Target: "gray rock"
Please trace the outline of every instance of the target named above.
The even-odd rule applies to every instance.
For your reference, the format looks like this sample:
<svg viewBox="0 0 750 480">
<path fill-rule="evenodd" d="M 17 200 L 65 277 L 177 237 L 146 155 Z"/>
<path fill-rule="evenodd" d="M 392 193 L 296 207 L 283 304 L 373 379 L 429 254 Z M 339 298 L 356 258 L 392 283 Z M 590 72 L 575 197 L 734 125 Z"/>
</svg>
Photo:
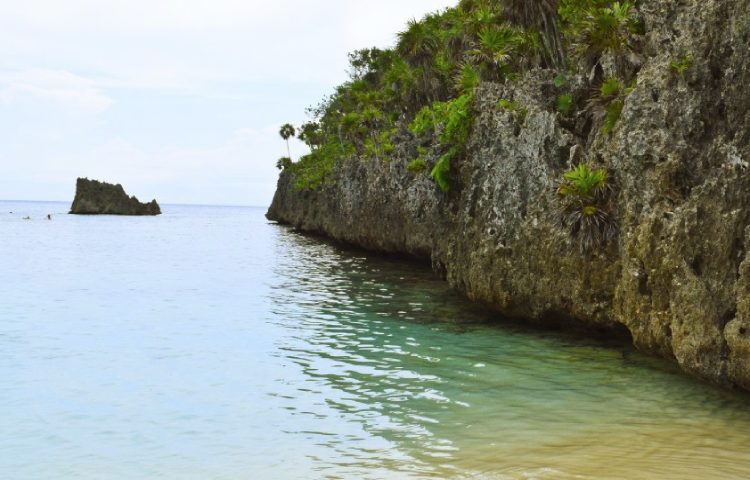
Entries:
<svg viewBox="0 0 750 480">
<path fill-rule="evenodd" d="M 162 213 L 156 200 L 146 203 L 140 203 L 135 196 L 129 197 L 120 184 L 115 185 L 84 178 L 77 178 L 76 194 L 69 213 L 74 214 L 142 215 L 158 215 Z"/>
</svg>

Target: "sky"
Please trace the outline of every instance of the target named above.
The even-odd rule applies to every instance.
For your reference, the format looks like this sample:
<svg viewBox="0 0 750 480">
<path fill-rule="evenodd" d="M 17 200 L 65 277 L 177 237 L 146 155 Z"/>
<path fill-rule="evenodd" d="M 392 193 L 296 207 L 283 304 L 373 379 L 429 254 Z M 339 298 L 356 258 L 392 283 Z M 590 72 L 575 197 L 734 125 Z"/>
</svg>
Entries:
<svg viewBox="0 0 750 480">
<path fill-rule="evenodd" d="M 264 0 L 3 0 L 0 13 L 0 199 L 72 201 L 77 176 L 123 184 L 126 190 L 144 200 L 156 198 L 162 203 L 173 203 L 264 206 L 270 204 L 278 175 L 275 162 L 287 153 L 277 129 L 286 121 L 298 125 L 308 119 L 305 111 L 347 79 L 347 53 L 360 48 L 391 46 L 408 20 L 452 5 L 456 0 L 287 0 L 281 3 Z M 291 147 L 295 159 L 307 150 L 296 140 Z"/>
</svg>

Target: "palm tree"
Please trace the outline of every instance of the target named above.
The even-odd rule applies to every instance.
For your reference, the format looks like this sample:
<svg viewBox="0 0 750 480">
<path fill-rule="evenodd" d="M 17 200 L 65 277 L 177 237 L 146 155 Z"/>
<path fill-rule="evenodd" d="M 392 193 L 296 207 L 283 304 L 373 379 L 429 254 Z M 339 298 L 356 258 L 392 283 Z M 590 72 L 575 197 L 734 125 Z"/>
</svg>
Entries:
<svg viewBox="0 0 750 480">
<path fill-rule="evenodd" d="M 286 142 L 288 151 L 288 158 L 292 159 L 291 158 L 290 148 L 289 143 L 289 138 L 294 137 L 296 132 L 294 127 L 288 123 L 283 125 L 280 129 L 279 134 Z"/>
<path fill-rule="evenodd" d="M 474 49 L 467 52 L 467 57 L 474 62 L 475 65 L 485 72 L 488 78 L 497 79 L 493 72 L 498 72 L 501 78 L 504 70 L 510 62 L 518 47 L 523 41 L 523 37 L 514 28 L 504 27 L 502 26 L 498 28 L 491 28 L 487 27 L 481 30 L 478 34 L 478 41 Z"/>
<path fill-rule="evenodd" d="M 398 42 L 396 48 L 397 52 L 408 60 L 412 66 L 423 64 L 425 60 L 429 60 L 439 48 L 439 41 L 435 33 L 427 23 L 427 19 L 420 21 L 413 19 L 408 22 L 406 30 L 398 33 Z"/>
<path fill-rule="evenodd" d="M 504 16 L 512 23 L 525 28 L 535 28 L 539 30 L 548 66 L 558 69 L 563 68 L 565 63 L 565 52 L 559 26 L 559 19 L 557 11 L 558 0 L 503 0 Z"/>
</svg>

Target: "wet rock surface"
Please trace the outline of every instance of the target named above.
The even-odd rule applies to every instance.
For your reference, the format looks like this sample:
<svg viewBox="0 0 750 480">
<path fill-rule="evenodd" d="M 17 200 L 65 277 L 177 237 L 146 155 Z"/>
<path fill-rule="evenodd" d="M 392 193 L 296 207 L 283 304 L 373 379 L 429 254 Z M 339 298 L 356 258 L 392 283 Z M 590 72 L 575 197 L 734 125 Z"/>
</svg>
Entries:
<svg viewBox="0 0 750 480">
<path fill-rule="evenodd" d="M 78 214 L 91 215 L 96 214 L 119 215 L 161 215 L 161 210 L 156 200 L 146 203 L 142 203 L 134 196 L 128 196 L 120 184 L 115 185 L 79 177 L 76 186 L 76 194 L 70 210 L 70 214 Z"/>
<path fill-rule="evenodd" d="M 646 24 L 642 63 L 615 130 L 606 134 L 582 112 L 566 117 L 554 110 L 555 96 L 565 91 L 554 85 L 554 73 L 536 70 L 511 83 L 481 85 L 475 96 L 476 119 L 467 155 L 453 163 L 453 190 L 443 194 L 426 174 L 411 174 L 405 165 L 414 158 L 415 147 L 405 137 L 388 163 L 373 159 L 353 158 L 336 165 L 332 182 L 317 191 L 297 191 L 290 172 L 283 172 L 267 218 L 377 251 L 407 253 L 427 259 L 458 290 L 513 317 L 596 328 L 628 330 L 636 347 L 674 360 L 687 372 L 720 383 L 750 389 L 750 256 L 746 250 L 750 237 L 750 98 L 745 91 L 750 83 L 750 4 L 742 0 L 672 2 L 664 0 L 645 3 L 640 9 Z M 616 181 L 618 238 L 587 254 L 557 221 L 555 189 L 564 171 L 581 161 L 606 167 Z M 496 106 L 500 98 L 520 102 L 528 111 L 524 118 Z M 572 78 L 565 88 L 577 98 L 590 95 L 583 78 Z M 693 65 L 682 75 L 670 68 L 671 60 L 693 57 Z"/>
</svg>

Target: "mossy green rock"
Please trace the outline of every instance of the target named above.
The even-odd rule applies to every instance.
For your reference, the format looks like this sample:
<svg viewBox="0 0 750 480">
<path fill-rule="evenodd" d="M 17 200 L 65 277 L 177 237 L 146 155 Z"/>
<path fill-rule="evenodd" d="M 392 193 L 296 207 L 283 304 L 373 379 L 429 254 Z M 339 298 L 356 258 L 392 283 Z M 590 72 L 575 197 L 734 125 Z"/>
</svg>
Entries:
<svg viewBox="0 0 750 480">
<path fill-rule="evenodd" d="M 89 215 L 97 214 L 116 215 L 158 215 L 162 213 L 156 200 L 146 203 L 142 203 L 134 196 L 128 196 L 120 184 L 115 185 L 85 178 L 78 178 L 76 188 L 76 194 L 69 213 Z"/>
</svg>

